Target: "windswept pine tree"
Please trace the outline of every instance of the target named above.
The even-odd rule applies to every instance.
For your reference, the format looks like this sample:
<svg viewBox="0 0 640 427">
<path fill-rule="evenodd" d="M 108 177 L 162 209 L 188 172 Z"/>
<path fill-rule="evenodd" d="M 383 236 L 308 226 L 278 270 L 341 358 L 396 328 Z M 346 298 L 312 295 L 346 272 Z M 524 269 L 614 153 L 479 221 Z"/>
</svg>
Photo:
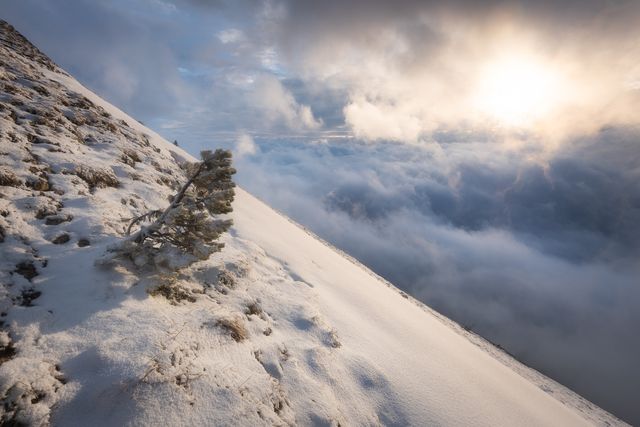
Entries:
<svg viewBox="0 0 640 427">
<path fill-rule="evenodd" d="M 132 220 L 127 230 L 128 237 L 110 250 L 115 256 L 130 258 L 138 267 L 152 263 L 163 268 L 178 269 L 196 261 L 206 259 L 212 254 L 222 249 L 225 245 L 218 241 L 221 234 L 227 231 L 232 224 L 232 220 L 219 215 L 231 213 L 235 185 L 231 176 L 237 172 L 232 166 L 232 153 L 227 150 L 218 149 L 213 152 L 204 150 L 201 154 L 202 162 L 189 163 L 184 166 L 189 178 L 173 198 L 167 209 L 150 211 Z M 132 234 L 132 230 L 140 225 L 139 229 Z"/>
</svg>

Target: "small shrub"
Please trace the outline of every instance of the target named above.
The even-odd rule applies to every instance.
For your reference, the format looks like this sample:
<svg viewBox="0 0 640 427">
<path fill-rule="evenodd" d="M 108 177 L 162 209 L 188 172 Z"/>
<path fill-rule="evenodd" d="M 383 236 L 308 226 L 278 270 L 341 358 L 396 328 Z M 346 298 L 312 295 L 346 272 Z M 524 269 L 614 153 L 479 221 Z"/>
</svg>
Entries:
<svg viewBox="0 0 640 427">
<path fill-rule="evenodd" d="M 134 151 L 125 149 L 122 153 L 120 160 L 124 163 L 134 168 L 136 163 L 141 162 L 141 160 L 138 154 Z"/>
<path fill-rule="evenodd" d="M 1 426 L 20 426 L 43 425 L 48 425 L 48 414 L 44 419 L 47 421 L 43 421 L 42 415 L 37 416 L 38 413 L 30 409 L 32 407 L 37 404 L 47 396 L 46 392 L 38 388 L 38 386 L 26 381 L 18 381 L 11 386 L 3 384 L 6 390 L 2 400 L 3 411 L 0 420 Z"/>
<path fill-rule="evenodd" d="M 45 87 L 39 85 L 35 85 L 31 88 L 38 93 L 43 96 L 48 96 L 50 95 L 48 91 L 47 91 Z"/>
<path fill-rule="evenodd" d="M 114 187 L 116 188 L 121 184 L 111 170 L 105 169 L 90 168 L 89 166 L 76 166 L 75 174 L 89 185 L 90 189 L 99 188 Z"/>
<path fill-rule="evenodd" d="M 56 214 L 63 206 L 61 202 L 49 199 L 47 199 L 48 201 L 44 206 L 40 206 L 37 210 L 35 215 L 36 219 L 43 219 L 48 216 L 52 216 Z"/>
<path fill-rule="evenodd" d="M 81 95 L 78 95 L 78 98 L 72 102 L 72 106 L 77 108 L 86 110 L 95 109 L 95 104 L 87 98 Z"/>
<path fill-rule="evenodd" d="M 0 171 L 0 186 L 4 186 L 19 187 L 22 185 L 22 181 L 10 170 L 3 168 Z"/>
<path fill-rule="evenodd" d="M 74 127 L 72 131 L 73 135 L 75 138 L 76 142 L 83 145 L 85 144 L 84 137 L 82 133 L 77 126 L 75 127 Z"/>
<path fill-rule="evenodd" d="M 216 326 L 220 327 L 228 333 L 236 342 L 240 342 L 248 338 L 249 334 L 244 324 L 243 320 L 239 317 L 235 317 L 231 318 L 224 318 L 220 319 L 216 322 Z"/>
<path fill-rule="evenodd" d="M 22 261 L 16 265 L 14 272 L 21 275 L 30 281 L 39 274 L 38 273 L 36 268 L 32 261 Z"/>
<path fill-rule="evenodd" d="M 0 331 L 0 364 L 1 364 L 13 358 L 16 354 L 16 350 L 14 346 L 10 336 L 6 331 Z"/>
<path fill-rule="evenodd" d="M 36 117 L 35 122 L 36 124 L 41 126 L 53 128 L 52 121 L 50 118 L 44 115 L 43 115 Z"/>
<path fill-rule="evenodd" d="M 263 310 L 259 303 L 257 301 L 255 302 L 248 303 L 245 313 L 248 316 L 254 315 L 262 318 L 263 316 Z"/>
<path fill-rule="evenodd" d="M 233 274 L 227 270 L 223 270 L 225 269 L 219 271 L 217 277 L 217 281 L 218 285 L 228 288 L 234 288 L 236 284 L 236 280 Z"/>
<path fill-rule="evenodd" d="M 338 348 L 342 346 L 341 342 L 339 340 L 338 335 L 336 330 L 332 329 L 327 334 L 327 344 L 332 347 L 334 348 Z"/>
<path fill-rule="evenodd" d="M 44 178 L 38 177 L 30 177 L 26 183 L 26 185 L 34 190 L 39 191 L 47 191 L 51 188 L 50 187 L 48 180 Z"/>
<path fill-rule="evenodd" d="M 116 133 L 118 130 L 118 128 L 113 122 L 105 120 L 102 120 L 100 123 L 100 127 L 101 127 L 112 133 Z"/>
<path fill-rule="evenodd" d="M 167 299 L 171 304 L 176 305 L 182 301 L 195 302 L 196 299 L 191 292 L 184 288 L 174 283 L 163 283 L 147 291 L 151 296 L 161 296 Z"/>
<path fill-rule="evenodd" d="M 15 111 L 13 110 L 11 110 L 9 114 L 10 118 L 12 119 L 15 124 L 20 125 L 20 121 L 19 117 Z"/>
<path fill-rule="evenodd" d="M 81 114 L 77 113 L 70 113 L 64 116 L 72 123 L 78 127 L 86 124 L 86 120 Z"/>
</svg>

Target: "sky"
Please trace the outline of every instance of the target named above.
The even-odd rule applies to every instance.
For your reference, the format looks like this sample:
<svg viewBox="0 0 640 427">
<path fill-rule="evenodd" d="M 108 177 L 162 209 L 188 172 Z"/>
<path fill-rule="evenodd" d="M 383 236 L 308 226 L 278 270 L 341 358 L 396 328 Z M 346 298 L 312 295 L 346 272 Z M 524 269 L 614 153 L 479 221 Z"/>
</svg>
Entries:
<svg viewBox="0 0 640 427">
<path fill-rule="evenodd" d="M 207 0 L 23 0 L 0 2 L 1 15 L 86 86 L 192 153 L 219 146 L 234 149 L 239 184 L 362 262 L 409 293 L 629 422 L 639 423 L 640 361 L 640 186 L 640 2 L 616 0 L 515 1 L 303 0 L 243 1 Z"/>
</svg>

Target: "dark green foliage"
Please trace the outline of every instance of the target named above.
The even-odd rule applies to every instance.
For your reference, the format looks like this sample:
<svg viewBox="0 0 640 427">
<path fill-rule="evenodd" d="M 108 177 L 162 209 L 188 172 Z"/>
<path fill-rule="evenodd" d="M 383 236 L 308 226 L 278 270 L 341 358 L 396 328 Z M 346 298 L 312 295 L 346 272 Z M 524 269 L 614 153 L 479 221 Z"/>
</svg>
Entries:
<svg viewBox="0 0 640 427">
<path fill-rule="evenodd" d="M 221 234 L 227 231 L 232 224 L 231 220 L 217 217 L 231 212 L 235 185 L 231 177 L 236 172 L 232 165 L 231 151 L 218 149 L 214 152 L 206 151 L 201 152 L 202 161 L 184 166 L 189 179 L 172 199 L 171 204 L 164 210 L 156 210 L 148 212 L 134 219 L 129 226 L 128 233 L 138 224 L 146 222 L 150 225 L 144 225 L 117 248 L 115 252 L 129 256 L 137 265 L 145 265 L 151 261 L 157 265 L 171 269 L 176 269 L 198 260 L 206 259 L 213 253 L 221 250 L 224 245 L 218 241 Z"/>
</svg>

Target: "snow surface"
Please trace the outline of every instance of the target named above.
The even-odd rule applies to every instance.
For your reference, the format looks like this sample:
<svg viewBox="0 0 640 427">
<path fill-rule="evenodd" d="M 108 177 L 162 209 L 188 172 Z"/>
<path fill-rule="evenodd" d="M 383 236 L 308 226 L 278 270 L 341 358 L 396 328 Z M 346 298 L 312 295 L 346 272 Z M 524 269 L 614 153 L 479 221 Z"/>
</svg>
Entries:
<svg viewBox="0 0 640 427">
<path fill-rule="evenodd" d="M 0 338 L 0 387 L 2 420 L 35 425 L 458 425 L 625 425 L 619 420 L 564 387 L 515 361 L 507 354 L 416 301 L 243 190 L 238 188 L 231 232 L 224 236 L 225 250 L 174 275 L 132 269 L 128 266 L 99 266 L 94 263 L 123 233 L 129 218 L 164 205 L 184 177 L 178 163 L 195 159 L 86 89 L 45 58 L 8 26 L 1 24 L 0 105 L 0 232 L 0 292 L 3 328 Z M 170 300 L 152 291 L 163 283 L 182 291 L 182 298 Z M 87 169 L 105 178 L 92 185 Z"/>
</svg>

